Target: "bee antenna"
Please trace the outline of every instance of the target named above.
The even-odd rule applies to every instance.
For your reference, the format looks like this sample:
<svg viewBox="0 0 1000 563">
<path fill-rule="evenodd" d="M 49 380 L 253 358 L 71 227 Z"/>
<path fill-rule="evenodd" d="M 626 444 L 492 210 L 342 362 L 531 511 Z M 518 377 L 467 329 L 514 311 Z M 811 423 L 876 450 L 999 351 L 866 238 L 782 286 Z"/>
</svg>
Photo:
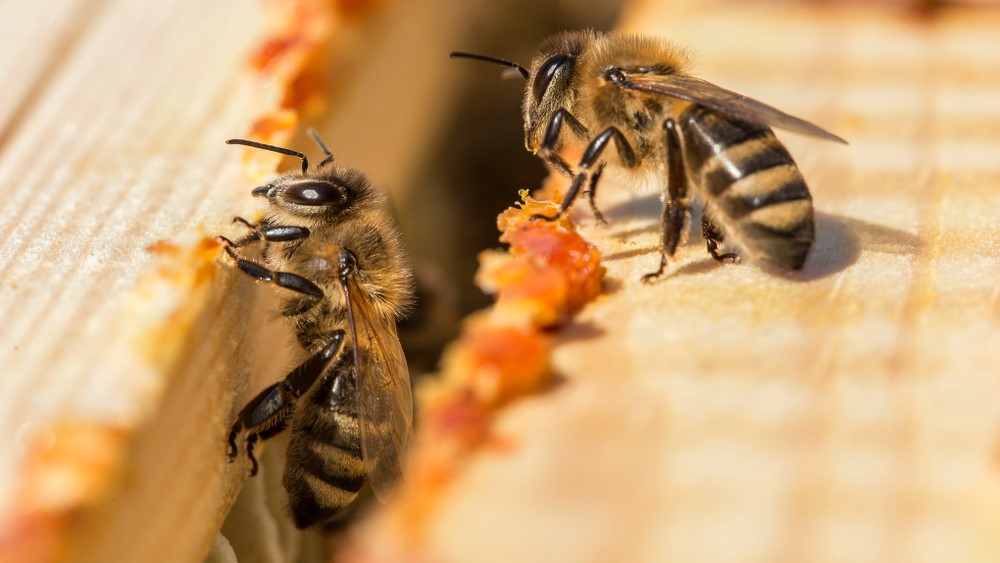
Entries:
<svg viewBox="0 0 1000 563">
<path fill-rule="evenodd" d="M 512 61 L 486 55 L 466 52 L 455 51 L 448 54 L 450 58 L 466 58 L 483 61 L 513 68 L 517 70 L 526 81 L 529 77 L 529 71 L 517 63 Z"/>
<path fill-rule="evenodd" d="M 333 162 L 334 158 L 331 152 L 318 134 L 314 129 L 310 128 L 308 131 L 309 134 L 327 157 L 317 166 L 321 168 L 330 163 Z"/>
<path fill-rule="evenodd" d="M 308 163 L 307 158 L 303 153 L 289 149 L 245 139 L 228 139 L 225 144 L 242 145 L 278 153 L 299 158 L 302 162 L 302 172 L 306 173 L 308 169 Z"/>
</svg>

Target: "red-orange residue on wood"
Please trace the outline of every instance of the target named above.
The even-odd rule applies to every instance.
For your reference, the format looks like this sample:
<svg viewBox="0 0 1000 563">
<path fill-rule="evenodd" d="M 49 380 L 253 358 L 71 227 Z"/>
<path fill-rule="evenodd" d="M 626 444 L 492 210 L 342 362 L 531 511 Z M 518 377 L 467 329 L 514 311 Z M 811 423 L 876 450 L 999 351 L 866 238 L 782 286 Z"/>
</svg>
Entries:
<svg viewBox="0 0 1000 563">
<path fill-rule="evenodd" d="M 454 390 L 449 393 L 442 393 L 439 397 L 428 404 L 426 413 L 421 419 L 427 427 L 426 435 L 445 436 L 464 446 L 472 446 L 478 443 L 484 438 L 489 416 L 488 411 L 472 390 L 466 387 Z"/>
<path fill-rule="evenodd" d="M 558 208 L 552 202 L 539 202 L 522 193 L 523 205 L 505 211 L 498 219 L 498 226 L 502 232 L 500 240 L 510 245 L 509 255 L 512 259 L 485 261 L 478 279 L 481 286 L 489 292 L 498 294 L 497 309 L 520 310 L 530 315 L 537 326 L 550 326 L 563 322 L 601 292 L 603 274 L 598 251 L 578 234 L 565 216 L 555 221 L 533 219 L 535 215 L 554 217 Z"/>
<path fill-rule="evenodd" d="M 272 68 L 278 63 L 288 57 L 290 53 L 296 53 L 309 45 L 306 38 L 300 34 L 293 33 L 289 35 L 270 37 L 261 44 L 257 48 L 250 56 L 250 63 L 252 67 L 260 72 L 264 72 Z"/>
<path fill-rule="evenodd" d="M 296 112 L 282 109 L 265 114 L 256 119 L 251 125 L 249 135 L 252 139 L 269 144 L 281 143 L 290 137 L 298 123 L 298 117 Z"/>
<path fill-rule="evenodd" d="M 311 64 L 301 72 L 289 83 L 281 103 L 283 108 L 294 108 L 304 115 L 315 115 L 322 112 L 326 104 L 326 83 L 324 69 L 317 64 Z M 317 57 L 313 57 L 315 63 L 321 60 Z"/>
<path fill-rule="evenodd" d="M 440 377 L 422 386 L 417 431 L 404 473 L 407 479 L 383 520 L 394 530 L 404 552 L 419 544 L 429 515 L 465 460 L 475 451 L 496 442 L 496 452 L 513 452 L 514 443 L 489 434 L 496 410 L 516 399 L 545 389 L 550 383 L 549 357 L 552 339 L 546 331 L 555 324 L 566 322 L 573 313 L 600 293 L 603 273 L 598 252 L 575 231 L 568 218 L 545 222 L 532 217 L 537 214 L 555 216 L 557 205 L 533 200 L 522 191 L 523 203 L 502 213 L 498 220 L 502 240 L 510 245 L 509 253 L 484 253 L 477 281 L 489 292 L 498 294 L 494 307 L 467 320 L 460 337 L 445 351 Z M 361 545 L 353 545 L 347 555 L 356 560 L 378 560 L 386 554 L 376 555 Z M 407 557 L 407 553 L 394 553 L 390 558 Z"/>
<path fill-rule="evenodd" d="M 114 471 L 121 460 L 127 436 L 125 429 L 115 426 L 96 423 L 60 423 L 35 433 L 26 446 L 19 482 L 16 487 L 8 522 L 0 522 L 0 559 L 29 563 L 59 560 L 65 549 L 68 536 L 73 532 L 82 512 L 95 506 L 106 497 L 114 480 Z"/>
<path fill-rule="evenodd" d="M 299 116 L 321 112 L 325 104 L 325 80 L 327 49 L 338 16 L 330 0 L 293 0 L 269 5 L 272 9 L 268 19 L 270 26 L 269 34 L 249 56 L 249 65 L 278 89 L 278 107 L 255 121 L 249 137 L 272 144 L 282 144 L 290 138 L 299 121 Z M 276 142 L 268 134 L 273 130 L 282 132 L 281 139 Z M 256 177 L 261 175 L 260 167 L 253 166 L 251 176 Z M 273 166 L 277 166 L 277 158 L 266 161 Z"/>
<path fill-rule="evenodd" d="M 216 273 L 216 269 L 211 266 L 219 255 L 223 246 L 220 240 L 215 237 L 203 237 L 195 247 L 192 255 L 195 266 L 195 285 L 201 285 L 209 282 Z"/>
<path fill-rule="evenodd" d="M 329 0 L 294 0 L 270 5 L 273 9 L 268 18 L 270 29 L 267 36 L 250 55 L 250 64 L 255 70 L 283 82 L 288 82 L 296 76 L 311 57 L 321 50 L 330 36 L 336 16 Z"/>
<path fill-rule="evenodd" d="M 199 285 L 208 281 L 215 271 L 211 265 L 217 256 L 222 247 L 221 243 L 216 237 L 202 237 L 193 246 L 182 246 L 175 242 L 166 240 L 155 241 L 146 247 L 147 251 L 156 255 L 158 260 L 154 276 L 156 280 L 166 280 L 177 285 Z"/>
<path fill-rule="evenodd" d="M 189 334 L 191 325 L 201 312 L 199 305 L 213 290 L 213 282 L 221 271 L 216 262 L 224 245 L 215 237 L 202 236 L 197 239 L 182 242 L 170 241 L 158 241 L 148 245 L 147 250 L 155 255 L 156 262 L 153 270 L 141 279 L 130 303 L 141 316 L 153 310 L 159 315 L 152 329 L 135 333 L 135 349 L 142 351 L 150 363 L 157 365 L 167 365 L 177 357 L 178 350 Z M 149 302 L 157 302 L 157 307 L 149 308 Z M 168 303 L 171 308 L 165 309 L 161 306 Z"/>
<path fill-rule="evenodd" d="M 439 489 L 447 484 L 463 458 L 487 439 L 493 414 L 499 405 L 547 386 L 549 381 L 548 353 L 550 345 L 548 336 L 531 327 L 499 325 L 488 314 L 479 316 L 467 323 L 462 337 L 446 351 L 442 377 L 425 391 L 419 427 L 407 474 L 408 486 L 401 492 L 405 499 L 399 504 L 403 520 L 419 518 L 433 503 Z"/>
<path fill-rule="evenodd" d="M 298 123 L 298 111 L 286 109 L 279 109 L 261 116 L 254 121 L 247 136 L 253 140 L 272 145 L 285 146 L 294 133 Z M 244 173 L 254 182 L 261 182 L 267 177 L 273 175 L 284 156 L 274 152 L 245 147 L 242 153 L 242 161 Z"/>
<path fill-rule="evenodd" d="M 146 251 L 162 257 L 175 256 L 180 253 L 180 247 L 174 242 L 167 240 L 158 240 L 150 244 L 146 247 Z"/>
<path fill-rule="evenodd" d="M 454 383 L 457 388 L 469 389 L 480 403 L 495 408 L 513 399 L 536 391 L 546 386 L 549 380 L 548 353 L 550 346 L 550 338 L 535 327 L 496 323 L 487 315 L 467 324 L 460 340 L 447 351 L 443 362 L 445 381 Z"/>
<path fill-rule="evenodd" d="M 495 308 L 514 317 L 522 317 L 528 319 L 531 324 L 542 327 L 555 326 L 566 320 L 569 311 L 565 305 L 568 301 L 568 282 L 557 270 L 536 264 L 529 260 L 513 258 L 510 254 L 493 251 L 481 255 L 481 267 L 475 281 L 488 293 L 497 294 Z"/>
<path fill-rule="evenodd" d="M 452 388 L 442 384 L 430 390 L 431 398 L 423 402 L 424 408 L 420 415 L 420 425 L 407 460 L 405 485 L 400 488 L 397 500 L 385 515 L 386 520 L 397 540 L 409 545 L 419 542 L 422 531 L 421 524 L 433 509 L 442 492 L 452 480 L 463 459 L 487 437 L 493 412 L 477 398 L 471 389 L 461 386 Z M 373 561 L 373 555 L 361 545 L 353 545 L 348 553 L 342 553 L 348 560 Z M 398 560 L 395 553 L 389 560 Z"/>
<path fill-rule="evenodd" d="M 504 233 L 500 240 L 511 244 L 511 254 L 516 257 L 524 257 L 558 272 L 568 285 L 565 305 L 569 314 L 574 313 L 600 293 L 602 284 L 603 272 L 598 251 L 576 232 L 557 223 L 536 223 L 520 226 Z"/>
</svg>

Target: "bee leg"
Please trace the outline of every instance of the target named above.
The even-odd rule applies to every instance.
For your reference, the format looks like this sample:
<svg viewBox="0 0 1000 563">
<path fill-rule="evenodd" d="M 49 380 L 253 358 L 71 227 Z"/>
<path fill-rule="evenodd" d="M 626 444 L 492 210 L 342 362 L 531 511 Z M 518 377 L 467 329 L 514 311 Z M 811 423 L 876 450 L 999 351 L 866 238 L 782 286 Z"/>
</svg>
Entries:
<svg viewBox="0 0 1000 563">
<path fill-rule="evenodd" d="M 241 217 L 238 216 L 233 218 L 232 223 L 240 223 L 250 229 L 250 233 L 234 241 L 222 236 L 217 237 L 228 245 L 229 247 L 238 248 L 257 242 L 261 239 L 260 233 L 258 227 L 254 224 Z"/>
<path fill-rule="evenodd" d="M 588 169 L 595 163 L 596 163 L 610 141 L 614 138 L 619 157 L 623 165 L 629 168 L 633 168 L 638 165 L 639 161 L 636 157 L 633 149 L 621 131 L 615 127 L 609 127 L 591 141 L 586 148 L 579 164 L 580 168 Z"/>
<path fill-rule="evenodd" d="M 298 241 L 307 238 L 311 232 L 305 227 L 300 226 L 268 225 L 260 228 L 261 235 L 267 242 L 287 242 Z"/>
<path fill-rule="evenodd" d="M 239 413 L 231 429 L 228 440 L 230 448 L 228 455 L 231 463 L 235 459 L 238 449 L 236 445 L 236 436 L 245 429 L 249 432 L 246 439 L 246 454 L 251 463 L 251 477 L 257 473 L 258 463 L 253 453 L 254 445 L 258 439 L 265 440 L 278 434 L 286 428 L 296 400 L 309 390 L 318 378 L 326 372 L 331 362 L 339 356 L 344 347 L 345 333 L 342 329 L 332 333 L 329 343 L 294 369 L 281 381 L 267 387 L 247 403 Z"/>
<path fill-rule="evenodd" d="M 605 165 L 602 162 L 591 176 L 587 193 L 588 203 L 595 218 L 600 224 L 606 225 L 607 221 L 601 212 L 597 207 L 595 203 L 596 187 Z"/>
<path fill-rule="evenodd" d="M 620 130 L 614 127 L 609 127 L 591 141 L 586 148 L 579 164 L 579 168 L 585 171 L 580 174 L 585 174 L 597 163 L 596 169 L 589 173 L 590 177 L 588 192 L 588 200 L 596 218 L 603 223 L 607 222 L 594 203 L 597 186 L 606 162 L 599 159 L 610 142 L 613 138 L 621 164 L 629 168 L 633 168 L 639 164 L 632 147 Z M 569 206 L 564 203 L 564 211 Z"/>
<path fill-rule="evenodd" d="M 663 274 L 669 261 L 674 255 L 681 238 L 688 209 L 687 190 L 688 183 L 683 164 L 677 127 L 673 119 L 668 119 L 664 124 L 666 135 L 666 146 L 668 165 L 668 176 L 663 199 L 664 203 L 661 215 L 661 241 L 660 264 L 656 271 L 642 276 L 641 281 L 648 284 Z"/>
<path fill-rule="evenodd" d="M 236 443 L 236 438 L 243 429 L 242 421 L 238 419 L 231 428 L 228 438 L 229 450 L 227 454 L 230 462 L 234 461 L 238 453 L 238 447 Z"/>
<path fill-rule="evenodd" d="M 633 149 L 620 130 L 614 127 L 609 127 L 591 141 L 586 148 L 579 164 L 579 168 L 583 170 L 575 177 L 570 189 L 564 199 L 556 216 L 550 217 L 538 215 L 533 217 L 549 220 L 555 220 L 563 216 L 572 205 L 586 176 L 590 176 L 589 191 L 588 197 L 591 201 L 591 206 L 599 220 L 604 221 L 603 215 L 597 209 L 592 199 L 596 196 L 597 183 L 603 170 L 604 162 L 600 163 L 595 171 L 590 172 L 591 167 L 598 162 L 600 157 L 611 140 L 615 139 L 615 144 L 620 160 L 624 166 L 632 168 L 638 165 L 638 160 Z"/>
<path fill-rule="evenodd" d="M 273 283 L 281 287 L 315 298 L 317 302 L 324 296 L 323 291 L 311 281 L 299 275 L 287 272 L 271 271 L 257 262 L 239 256 L 235 251 L 229 240 L 224 237 L 218 237 L 227 243 L 225 250 L 230 257 L 235 261 L 238 268 L 246 274 L 260 281 Z"/>
<path fill-rule="evenodd" d="M 545 135 L 538 151 L 540 156 L 552 170 L 572 177 L 573 181 L 556 215 L 552 217 L 535 213 L 532 218 L 550 221 L 555 221 L 562 217 L 576 198 L 585 179 L 583 175 L 575 175 L 570 166 L 557 152 L 561 145 L 562 126 L 564 122 L 568 124 L 571 132 L 584 139 L 588 134 L 587 129 L 570 113 L 565 108 L 560 108 L 552 116 L 547 126 Z"/>
<path fill-rule="evenodd" d="M 288 242 L 297 241 L 308 237 L 310 233 L 308 228 L 299 226 L 269 225 L 265 225 L 255 224 L 241 217 L 238 216 L 233 218 L 233 223 L 239 223 L 248 228 L 252 232 L 236 241 L 231 241 L 222 237 L 227 244 L 233 248 L 237 248 L 262 240 L 269 242 Z"/>
<path fill-rule="evenodd" d="M 236 444 L 236 436 L 246 428 L 248 434 L 245 440 L 246 455 L 251 464 L 250 476 L 256 475 L 258 468 L 258 463 L 253 454 L 253 447 L 258 438 L 266 439 L 282 431 L 287 423 L 287 419 L 291 412 L 294 398 L 290 397 L 279 382 L 267 387 L 245 405 L 238 415 L 231 429 L 228 440 L 230 448 L 228 453 L 229 461 L 233 463 L 238 452 Z"/>
<path fill-rule="evenodd" d="M 717 261 L 721 262 L 730 261 L 730 263 L 735 263 L 739 261 L 739 256 L 735 253 L 729 253 L 721 254 L 718 252 L 719 244 L 724 241 L 724 234 L 720 228 L 712 221 L 706 210 L 702 213 L 702 235 L 706 242 L 707 249 L 711 256 Z"/>
<path fill-rule="evenodd" d="M 540 214 L 533 214 L 532 219 L 548 221 L 555 221 L 561 218 L 573 203 L 577 196 L 586 178 L 586 174 L 579 174 L 574 179 L 559 209 L 555 215 L 551 216 Z"/>
<path fill-rule="evenodd" d="M 253 453 L 253 448 L 258 438 L 258 436 L 252 433 L 246 440 L 246 455 L 251 463 L 251 467 L 249 475 L 251 477 L 255 476 L 260 468 L 256 458 Z"/>
<path fill-rule="evenodd" d="M 539 149 L 539 154 L 551 169 L 573 178 L 574 173 L 568 164 L 557 152 L 561 145 L 561 136 L 563 122 L 568 123 L 570 131 L 582 139 L 588 137 L 588 130 L 573 115 L 562 107 L 554 113 L 547 126 L 545 135 Z"/>
</svg>

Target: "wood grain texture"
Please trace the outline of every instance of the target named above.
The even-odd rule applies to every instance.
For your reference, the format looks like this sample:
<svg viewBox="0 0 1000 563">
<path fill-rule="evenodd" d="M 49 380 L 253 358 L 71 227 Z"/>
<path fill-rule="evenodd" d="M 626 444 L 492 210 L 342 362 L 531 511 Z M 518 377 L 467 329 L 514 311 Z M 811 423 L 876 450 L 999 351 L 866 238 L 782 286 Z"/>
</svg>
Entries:
<svg viewBox="0 0 1000 563">
<path fill-rule="evenodd" d="M 694 228 L 670 275 L 648 287 L 638 277 L 656 268 L 659 193 L 634 193 L 622 177 L 606 174 L 598 200 L 611 225 L 598 227 L 581 204 L 574 215 L 604 257 L 607 293 L 559 333 L 552 366 L 566 381 L 559 389 L 509 407 L 493 428 L 501 447 L 482 449 L 444 496 L 422 545 L 399 547 L 413 561 L 996 561 L 1000 554 L 996 524 L 1000 509 L 1000 368 L 1000 138 L 995 130 L 1000 114 L 1000 13 L 994 9 L 945 8 L 929 19 L 898 11 L 740 2 L 648 1 L 633 3 L 620 29 L 662 34 L 692 49 L 700 76 L 815 122 L 850 140 L 848 147 L 780 133 L 810 184 L 818 214 L 817 243 L 803 273 L 767 272 L 753 265 L 719 266 L 708 256 Z M 368 560 L 392 560 L 385 527 L 374 525 L 357 540 Z"/>
<path fill-rule="evenodd" d="M 139 0 L 110 0 L 87 2 L 64 1 L 29 7 L 6 3 L 1 9 L 4 87 L 0 93 L 0 181 L 5 187 L 0 214 L 0 315 L 4 320 L 0 358 L 0 432 L 7 446 L 0 451 L 0 561 L 197 560 L 207 551 L 240 482 L 236 473 L 224 476 L 223 435 L 234 388 L 248 386 L 248 352 L 241 333 L 231 330 L 233 318 L 247 318 L 250 284 L 211 263 L 217 251 L 204 241 L 244 207 L 246 184 L 236 152 L 221 141 L 247 132 L 251 118 L 275 108 L 284 92 L 278 83 L 261 80 L 248 70 L 247 56 L 266 31 L 260 8 L 234 2 L 157 4 Z"/>
<path fill-rule="evenodd" d="M 853 143 L 847 148 L 781 133 L 811 187 L 818 212 L 818 241 L 804 273 L 784 277 L 750 265 L 716 266 L 693 231 L 673 275 L 650 287 L 637 279 L 655 266 L 658 193 L 629 191 L 622 178 L 606 175 L 599 201 L 612 224 L 596 227 L 581 205 L 575 218 L 604 255 L 608 292 L 559 334 L 553 364 L 564 383 L 557 389 L 510 406 L 494 427 L 500 447 L 481 450 L 463 470 L 428 523 L 430 534 L 414 556 L 430 561 L 665 561 L 994 561 L 1000 556 L 998 467 L 1000 350 L 1000 136 L 1000 14 L 994 8 L 942 8 L 932 17 L 833 6 L 651 0 L 634 3 L 621 28 L 666 35 L 694 51 L 700 75 L 828 127 Z M 0 7 L 0 58 L 0 183 L 6 191 L 0 210 L 0 318 L 5 319 L 0 346 L 0 431 L 10 447 L 0 450 L 0 560 L 197 560 L 208 548 L 245 469 L 220 459 L 234 398 L 282 371 L 263 368 L 252 341 L 218 326 L 251 317 L 248 282 L 206 263 L 200 240 L 246 207 L 246 184 L 234 153 L 219 141 L 246 132 L 249 119 L 276 108 L 283 92 L 248 75 L 244 64 L 264 28 L 260 14 L 236 3 L 57 0 L 34 12 L 8 2 Z M 177 251 L 149 253 L 151 242 L 174 239 Z M 375 534 L 366 542 L 390 550 L 391 536 Z"/>
<path fill-rule="evenodd" d="M 296 560 L 306 542 L 288 523 L 280 483 L 273 480 L 240 506 L 226 537 L 215 537 L 247 474 L 245 463 L 226 463 L 226 435 L 235 413 L 252 393 L 283 376 L 301 353 L 284 323 L 274 323 L 273 288 L 254 288 L 248 279 L 214 260 L 213 235 L 228 231 L 232 215 L 254 216 L 249 183 L 273 171 L 279 158 L 239 160 L 244 151 L 222 144 L 228 138 L 253 135 L 315 153 L 306 135 L 290 141 L 307 111 L 342 106 L 317 124 L 342 162 L 361 167 L 368 165 L 351 150 L 386 161 L 391 179 L 413 164 L 420 129 L 432 130 L 448 100 L 436 91 L 447 86 L 447 49 L 455 44 L 468 9 L 460 1 L 411 3 L 381 19 L 383 1 L 276 0 L 253 4 L 176 2 L 161 6 L 147 0 L 56 1 L 41 7 L 0 6 L 0 42 L 10 56 L 0 59 L 0 176 L 8 188 L 0 212 L 4 235 L 0 242 L 0 312 L 5 320 L 0 353 L 6 376 L 0 379 L 0 432 L 12 446 L 0 452 L 0 561 L 194 561 L 204 556 Z M 389 112 L 401 80 L 419 111 Z M 434 64 L 413 64 L 390 76 L 402 53 Z M 428 42 L 420 17 L 446 22 Z M 268 465 L 280 468 L 280 448 L 271 448 Z M 353 114 L 385 118 L 360 126 Z"/>
</svg>

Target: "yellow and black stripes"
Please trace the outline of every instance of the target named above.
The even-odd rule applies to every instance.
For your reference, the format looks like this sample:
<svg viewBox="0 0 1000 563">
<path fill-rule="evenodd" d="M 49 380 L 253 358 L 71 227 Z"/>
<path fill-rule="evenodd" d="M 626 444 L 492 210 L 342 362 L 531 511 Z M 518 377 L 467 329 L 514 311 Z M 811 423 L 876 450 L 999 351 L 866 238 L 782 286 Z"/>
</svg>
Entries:
<svg viewBox="0 0 1000 563">
<path fill-rule="evenodd" d="M 801 269 L 814 239 L 814 221 L 811 197 L 802 176 L 789 153 L 767 126 L 737 120 L 701 106 L 693 105 L 682 113 L 679 119 L 684 143 L 684 155 L 694 183 L 701 189 L 713 214 L 727 229 L 727 233 L 754 256 L 788 269 Z"/>
<path fill-rule="evenodd" d="M 366 483 L 366 471 L 363 463 L 354 393 L 352 362 L 346 362 L 319 382 L 313 394 L 297 406 L 287 453 L 287 460 L 282 483 L 289 496 L 289 506 L 296 527 L 303 528 L 335 519 L 339 513 L 353 502 Z"/>
</svg>

